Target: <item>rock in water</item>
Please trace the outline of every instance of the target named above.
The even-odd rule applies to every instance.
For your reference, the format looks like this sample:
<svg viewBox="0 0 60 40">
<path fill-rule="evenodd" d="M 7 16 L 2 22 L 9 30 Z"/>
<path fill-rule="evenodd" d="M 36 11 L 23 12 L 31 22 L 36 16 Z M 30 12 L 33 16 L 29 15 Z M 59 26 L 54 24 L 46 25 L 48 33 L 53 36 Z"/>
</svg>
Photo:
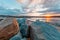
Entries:
<svg viewBox="0 0 60 40">
<path fill-rule="evenodd" d="M 31 40 L 45 40 L 45 38 L 42 31 L 41 32 L 41 28 L 38 26 L 31 26 L 30 30 L 30 34 Z"/>
<path fill-rule="evenodd" d="M 30 34 L 31 40 L 45 40 L 45 38 L 42 31 L 41 32 L 41 27 L 39 25 L 41 24 L 37 24 L 37 20 L 35 23 L 34 21 L 31 25 L 30 30 Z"/>
<path fill-rule="evenodd" d="M 57 28 L 54 27 L 56 26 L 46 23 L 47 22 L 38 21 L 38 20 L 30 25 L 32 26 L 31 29 L 31 36 L 32 40 L 41 40 L 41 38 L 44 40 L 56 40 L 60 40 L 60 33 L 57 29 Z M 40 33 L 44 34 L 42 35 L 40 35 L 42 34 Z M 45 37 L 42 37 L 43 35 L 44 36 Z M 41 29 L 41 30 L 40 31 L 40 29 Z M 44 38 L 45 38 L 46 39 L 44 39 Z"/>
<path fill-rule="evenodd" d="M 19 29 L 18 23 L 17 22 L 15 18 L 6 18 L 0 21 L 0 40 L 8 40 L 13 36 L 18 33 Z"/>
</svg>

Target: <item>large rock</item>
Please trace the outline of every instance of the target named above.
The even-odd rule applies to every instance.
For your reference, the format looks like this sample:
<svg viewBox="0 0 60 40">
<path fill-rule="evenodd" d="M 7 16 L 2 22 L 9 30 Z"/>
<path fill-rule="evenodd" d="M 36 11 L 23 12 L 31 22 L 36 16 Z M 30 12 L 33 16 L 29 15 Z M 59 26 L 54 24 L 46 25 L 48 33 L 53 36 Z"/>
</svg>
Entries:
<svg viewBox="0 0 60 40">
<path fill-rule="evenodd" d="M 30 27 L 30 36 L 31 40 L 45 40 L 45 38 L 42 31 L 41 32 L 41 27 L 37 25 L 40 25 L 35 23 L 36 22 L 33 22 Z"/>
<path fill-rule="evenodd" d="M 40 27 L 36 26 L 31 26 L 30 30 L 30 34 L 31 40 L 45 40 L 45 38 L 42 32 L 41 31 Z"/>
<path fill-rule="evenodd" d="M 19 27 L 17 22 L 16 19 L 12 18 L 6 18 L 0 21 L 0 40 L 9 40 L 10 38 L 16 34 L 17 34 L 18 30 L 19 32 Z"/>
<path fill-rule="evenodd" d="M 54 27 L 56 26 L 46 23 L 47 22 L 43 22 L 38 20 L 30 25 L 32 26 L 31 29 L 31 36 L 32 40 L 40 40 L 44 40 L 45 37 L 45 40 L 56 40 L 60 40 L 60 33 L 57 29 L 57 28 Z M 41 34 L 42 34 L 42 35 L 41 36 Z M 44 36 L 44 37 L 43 38 L 43 36 Z M 42 38 L 43 39 L 41 39 L 41 38 Z"/>
</svg>

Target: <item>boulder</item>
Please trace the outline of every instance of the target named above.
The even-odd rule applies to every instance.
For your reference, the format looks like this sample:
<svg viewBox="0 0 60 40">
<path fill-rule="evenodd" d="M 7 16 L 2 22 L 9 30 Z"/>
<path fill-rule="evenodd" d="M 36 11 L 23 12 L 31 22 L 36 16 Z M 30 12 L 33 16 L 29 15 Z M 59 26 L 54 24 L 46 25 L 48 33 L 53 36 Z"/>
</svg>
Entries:
<svg viewBox="0 0 60 40">
<path fill-rule="evenodd" d="M 2 19 L 0 22 L 0 40 L 8 40 L 13 36 L 18 33 L 19 29 L 19 28 L 18 24 L 15 18 L 4 18 L 6 19 Z"/>
</svg>

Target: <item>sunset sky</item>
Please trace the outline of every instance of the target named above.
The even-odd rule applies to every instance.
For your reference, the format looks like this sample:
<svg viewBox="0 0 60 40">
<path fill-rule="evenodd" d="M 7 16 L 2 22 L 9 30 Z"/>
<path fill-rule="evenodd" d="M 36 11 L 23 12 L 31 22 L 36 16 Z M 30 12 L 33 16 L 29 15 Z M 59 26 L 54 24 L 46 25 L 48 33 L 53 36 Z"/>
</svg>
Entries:
<svg viewBox="0 0 60 40">
<path fill-rule="evenodd" d="M 8 9 L 18 9 L 22 10 L 22 13 L 25 8 L 26 10 L 24 11 L 28 13 L 29 12 L 34 12 L 35 13 L 43 11 L 42 12 L 48 11 L 49 13 L 50 11 L 55 12 L 60 12 L 60 0 L 55 1 L 57 0 L 0 0 L 0 6 Z"/>
<path fill-rule="evenodd" d="M 27 13 L 26 15 L 30 16 L 31 15 L 34 16 L 35 14 L 36 16 L 41 16 L 41 14 L 46 14 L 45 11 L 48 12 L 48 13 L 52 11 L 54 13 L 56 12 L 56 13 L 59 12 L 60 13 L 60 0 L 58 0 L 56 1 L 56 0 L 0 0 L 0 6 L 6 8 L 5 10 L 2 10 L 2 11 L 0 10 L 0 15 L 2 15 L 2 14 L 4 15 L 7 14 L 7 15 L 10 15 L 11 14 L 11 15 L 20 16 L 21 15 L 21 13 Z M 15 10 L 12 10 L 13 11 L 9 10 L 8 11 L 6 9 L 15 9 Z M 18 9 L 18 11 L 16 11 L 16 9 Z M 25 11 L 24 9 L 26 9 Z M 22 14 L 25 15 L 25 14 Z M 43 12 L 41 13 L 41 12 Z M 24 11 L 23 10 L 24 10 Z M 30 13 L 29 13 L 30 12 Z M 49 20 L 48 21 L 49 21 Z"/>
<path fill-rule="evenodd" d="M 39 8 L 37 7 L 39 4 L 40 9 L 42 7 L 49 8 L 53 8 L 57 9 L 55 8 L 60 9 L 60 0 L 0 0 L 0 6 L 3 6 L 7 8 L 20 8 L 25 6 L 29 8 L 37 8 L 35 7 Z"/>
</svg>

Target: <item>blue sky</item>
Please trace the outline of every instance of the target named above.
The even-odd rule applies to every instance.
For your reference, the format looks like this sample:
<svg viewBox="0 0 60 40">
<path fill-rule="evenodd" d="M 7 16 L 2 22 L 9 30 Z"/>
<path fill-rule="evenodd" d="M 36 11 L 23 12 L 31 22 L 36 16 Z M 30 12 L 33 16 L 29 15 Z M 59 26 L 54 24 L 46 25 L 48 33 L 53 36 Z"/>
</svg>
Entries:
<svg viewBox="0 0 60 40">
<path fill-rule="evenodd" d="M 2 6 L 6 8 L 21 8 L 23 6 L 15 0 L 0 0 L 0 6 Z"/>
<path fill-rule="evenodd" d="M 0 9 L 3 8 L 5 9 L 1 10 L 0 11 L 0 15 L 8 15 L 13 14 L 11 15 L 15 14 L 16 15 L 17 14 L 24 13 L 23 6 L 23 5 L 15 0 L 0 0 Z M 7 10 L 9 9 L 17 9 L 15 10 Z M 19 9 L 18 11 L 16 10 Z"/>
<path fill-rule="evenodd" d="M 18 8 L 18 9 L 27 4 L 28 4 L 28 1 L 30 0 L 24 0 L 27 1 L 23 4 L 25 5 L 23 5 L 18 2 L 16 1 L 18 0 L 0 0 L 0 6 L 4 6 L 6 8 Z M 44 4 L 45 6 L 43 7 L 47 6 L 45 7 L 53 6 L 54 7 L 59 6 L 58 8 L 60 8 L 60 7 L 60 3 L 59 5 L 60 1 L 58 0 L 59 1 L 54 1 L 53 3 L 54 5 L 52 5 L 52 1 L 51 4 L 46 1 L 46 4 Z M 55 2 L 57 3 L 54 3 Z M 56 4 L 57 5 L 55 5 L 55 4 Z"/>
<path fill-rule="evenodd" d="M 17 2 L 17 0 L 0 0 L 0 6 L 6 7 L 5 8 L 9 8 L 10 10 L 12 7 L 13 9 L 21 9 L 22 11 L 23 7 L 25 7 L 25 5 L 27 5 L 29 0 L 25 0 L 25 1 L 23 0 L 24 2 L 23 4 L 19 3 L 19 2 Z M 53 10 L 53 9 L 56 10 L 56 9 L 60 9 L 60 0 L 57 0 L 57 1 L 55 0 L 54 2 L 51 0 L 51 2 L 48 1 L 45 2 L 45 4 L 42 4 L 43 5 L 43 7 L 49 8 L 49 10 Z M 38 10 L 41 10 L 45 8 L 41 8 L 40 4 L 37 3 L 36 5 L 39 5 L 39 7 L 38 6 L 35 6 L 33 7 L 33 5 L 35 5 L 33 1 L 32 5 L 29 4 L 28 8 L 29 7 L 29 9 L 31 9 L 31 10 L 33 9 L 33 10 L 37 10 L 35 8 L 37 8 Z M 36 1 L 34 0 L 36 4 Z M 30 5 L 31 7 L 29 7 Z M 38 2 L 38 1 L 37 2 Z"/>
</svg>

